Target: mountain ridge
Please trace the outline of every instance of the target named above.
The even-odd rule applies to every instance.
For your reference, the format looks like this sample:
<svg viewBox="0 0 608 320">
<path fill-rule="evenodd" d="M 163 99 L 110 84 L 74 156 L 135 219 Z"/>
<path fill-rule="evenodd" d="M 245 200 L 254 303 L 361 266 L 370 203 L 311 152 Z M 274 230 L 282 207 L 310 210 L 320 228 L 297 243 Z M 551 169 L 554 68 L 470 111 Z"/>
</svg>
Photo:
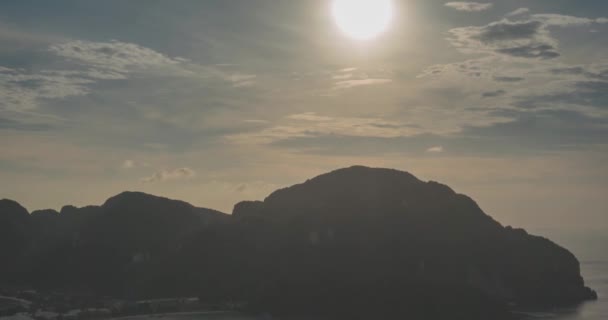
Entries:
<svg viewBox="0 0 608 320">
<path fill-rule="evenodd" d="M 196 207 L 186 202 L 135 192 L 124 192 L 110 198 L 101 205 L 80 208 L 65 206 L 58 215 L 50 211 L 38 211 L 28 219 L 38 223 L 25 224 L 14 235 L 20 245 L 6 252 L 15 256 L 15 263 L 2 271 L 18 274 L 13 281 L 39 287 L 55 288 L 59 286 L 77 287 L 105 294 L 139 297 L 194 294 L 209 299 L 240 299 L 249 303 L 251 310 L 284 314 L 348 317 L 385 309 L 388 316 L 408 312 L 431 319 L 443 317 L 434 310 L 441 307 L 471 318 L 508 318 L 507 305 L 530 306 L 563 306 L 597 298 L 597 294 L 584 285 L 578 260 L 572 253 L 547 239 L 530 235 L 524 230 L 502 225 L 484 212 L 473 199 L 437 182 L 423 182 L 410 173 L 389 169 L 355 166 L 333 171 L 272 193 L 262 201 L 245 201 L 236 204 L 231 215 L 214 210 Z M 15 202 L 5 202 L 5 208 L 23 213 Z M 344 313 L 353 305 L 358 306 L 356 315 Z M 7 210 L 0 206 L 0 220 Z"/>
</svg>

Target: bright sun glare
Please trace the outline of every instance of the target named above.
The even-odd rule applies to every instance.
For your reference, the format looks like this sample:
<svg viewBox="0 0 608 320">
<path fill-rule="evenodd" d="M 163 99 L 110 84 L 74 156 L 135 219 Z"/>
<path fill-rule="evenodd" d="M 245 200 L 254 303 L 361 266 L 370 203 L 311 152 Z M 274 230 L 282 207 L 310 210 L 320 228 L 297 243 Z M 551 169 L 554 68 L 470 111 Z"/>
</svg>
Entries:
<svg viewBox="0 0 608 320">
<path fill-rule="evenodd" d="M 353 38 L 360 40 L 367 40 L 376 37 L 387 29 L 392 19 L 393 11 L 392 0 L 333 0 L 332 11 L 334 18 L 338 26 L 348 35 Z"/>
</svg>

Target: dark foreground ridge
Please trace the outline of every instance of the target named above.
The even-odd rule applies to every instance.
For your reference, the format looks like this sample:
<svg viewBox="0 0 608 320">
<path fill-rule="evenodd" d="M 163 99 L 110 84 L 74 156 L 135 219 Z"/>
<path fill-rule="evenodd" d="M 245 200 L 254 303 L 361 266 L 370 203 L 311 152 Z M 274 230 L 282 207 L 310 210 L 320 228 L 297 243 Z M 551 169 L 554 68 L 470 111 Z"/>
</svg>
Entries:
<svg viewBox="0 0 608 320">
<path fill-rule="evenodd" d="M 261 202 L 243 202 L 236 205 L 232 216 L 186 203 L 139 193 L 123 193 L 108 200 L 103 205 L 78 208 L 67 206 L 59 212 L 48 210 L 29 213 L 15 201 L 0 200 L 0 262 L 0 284 L 27 286 L 40 289 L 84 291 L 127 298 L 154 298 L 172 296 L 198 296 L 207 301 L 244 301 L 249 311 L 282 315 L 356 318 L 409 315 L 423 319 L 510 319 L 510 308 L 566 306 L 597 298 L 596 294 L 584 285 L 577 259 L 567 250 L 544 238 L 528 235 L 525 230 L 504 227 L 483 212 L 473 200 L 439 183 L 421 181 L 409 173 L 386 169 L 352 167 L 324 174 L 298 185 L 276 191 Z"/>
</svg>

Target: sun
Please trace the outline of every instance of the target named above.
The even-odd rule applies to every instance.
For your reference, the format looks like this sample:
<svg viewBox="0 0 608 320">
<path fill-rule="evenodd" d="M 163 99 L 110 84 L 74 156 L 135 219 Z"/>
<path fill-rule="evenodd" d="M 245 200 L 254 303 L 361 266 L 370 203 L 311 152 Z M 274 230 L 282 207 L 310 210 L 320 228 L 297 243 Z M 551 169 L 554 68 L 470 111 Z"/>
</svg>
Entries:
<svg viewBox="0 0 608 320">
<path fill-rule="evenodd" d="M 392 0 L 333 0 L 332 7 L 332 13 L 336 23 L 342 31 L 352 38 L 360 40 L 368 40 L 376 37 L 385 31 L 389 26 L 391 22 L 393 14 L 393 7 Z"/>
</svg>

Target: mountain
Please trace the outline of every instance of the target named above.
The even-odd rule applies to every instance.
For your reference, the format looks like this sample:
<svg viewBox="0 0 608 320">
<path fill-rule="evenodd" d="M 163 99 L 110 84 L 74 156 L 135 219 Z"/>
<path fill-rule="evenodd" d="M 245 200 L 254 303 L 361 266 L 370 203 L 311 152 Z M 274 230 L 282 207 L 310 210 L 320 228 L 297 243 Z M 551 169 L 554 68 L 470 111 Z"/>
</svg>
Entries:
<svg viewBox="0 0 608 320">
<path fill-rule="evenodd" d="M 18 203 L 11 200 L 4 199 L 0 201 L 0 262 L 0 276 L 14 273 L 21 257 L 26 250 L 29 239 L 32 235 L 29 226 L 29 214 L 27 210 Z"/>
<path fill-rule="evenodd" d="M 34 287 L 49 288 L 65 288 L 113 294 L 121 294 L 132 289 L 127 288 L 131 272 L 135 272 L 131 266 L 163 257 L 176 250 L 199 230 L 212 223 L 218 223 L 229 218 L 226 214 L 213 210 L 195 207 L 187 203 L 135 192 L 126 192 L 108 199 L 102 206 L 90 206 L 79 208 L 72 206 L 65 206 L 58 212 L 51 210 L 34 211 L 31 215 L 15 202 L 9 201 L 0 202 L 0 219 L 9 219 L 14 222 L 8 224 L 3 222 L 0 226 L 9 232 L 2 232 L 3 243 L 20 245 L 9 251 L 3 248 L 2 252 L 10 256 L 12 272 L 3 273 L 4 279 L 0 277 L 0 281 L 20 284 L 25 283 Z"/>
<path fill-rule="evenodd" d="M 274 280 L 283 285 L 278 296 L 283 299 L 290 299 L 286 293 L 302 294 L 309 287 L 311 292 L 305 301 L 311 301 L 321 286 L 327 291 L 337 288 L 329 296 L 340 296 L 338 292 L 349 293 L 343 306 L 377 303 L 377 309 L 385 309 L 395 303 L 411 311 L 421 307 L 422 316 L 441 305 L 454 314 L 458 304 L 473 304 L 479 296 L 519 306 L 549 306 L 575 304 L 585 300 L 597 298 L 595 292 L 584 286 L 577 259 L 571 253 L 546 239 L 529 235 L 524 230 L 504 227 L 483 212 L 473 200 L 439 183 L 420 181 L 411 174 L 394 170 L 351 167 L 319 176 L 304 183 L 274 192 L 262 202 L 247 202 L 236 205 L 233 215 L 242 221 L 261 221 L 274 225 L 281 246 L 278 264 L 288 271 L 283 278 Z M 412 302 L 386 300 L 385 296 L 376 297 L 376 292 L 392 292 L 391 297 L 408 296 Z M 320 284 L 309 278 L 311 274 L 327 276 Z M 411 297 L 425 296 L 426 304 Z M 460 300 L 449 301 L 457 296 L 447 292 L 457 292 Z M 472 298 L 467 302 L 461 301 L 467 296 Z"/>
<path fill-rule="evenodd" d="M 0 235 L 5 245 L 0 253 L 10 261 L 9 278 L 0 279 L 0 283 L 9 281 L 41 288 L 78 290 L 134 298 L 197 295 L 209 301 L 247 301 L 251 312 L 269 312 L 279 315 L 307 315 L 320 317 L 351 318 L 409 316 L 427 319 L 457 318 L 478 319 L 509 319 L 511 307 L 547 307 L 572 305 L 598 296 L 584 285 L 576 256 L 547 239 L 530 235 L 524 230 L 503 226 L 482 211 L 472 199 L 436 182 L 424 182 L 406 172 L 357 166 L 331 172 L 291 187 L 275 191 L 263 201 L 248 201 L 237 204 L 231 215 L 181 202 L 140 193 L 127 192 L 108 199 L 103 205 L 78 208 L 67 206 L 60 211 L 38 211 L 30 214 L 14 201 L 0 201 Z"/>
</svg>

